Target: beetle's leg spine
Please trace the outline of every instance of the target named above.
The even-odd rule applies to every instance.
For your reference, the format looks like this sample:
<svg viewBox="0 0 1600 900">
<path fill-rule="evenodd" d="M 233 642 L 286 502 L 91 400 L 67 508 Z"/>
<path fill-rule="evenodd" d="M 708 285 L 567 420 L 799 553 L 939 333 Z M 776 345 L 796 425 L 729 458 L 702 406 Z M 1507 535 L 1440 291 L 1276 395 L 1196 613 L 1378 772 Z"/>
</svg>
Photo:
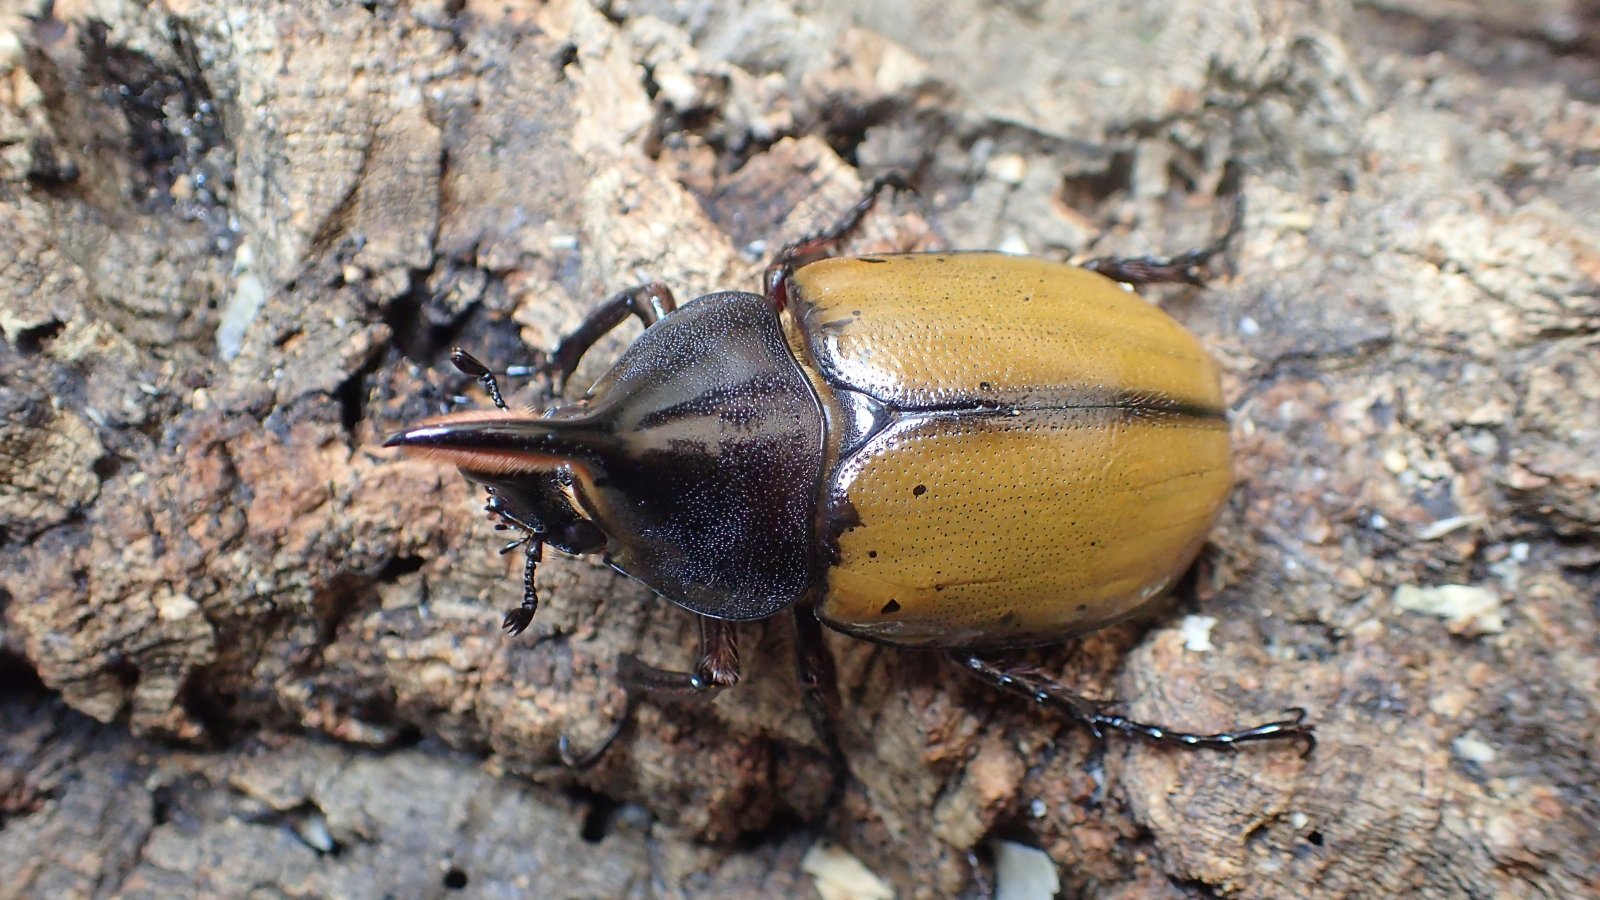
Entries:
<svg viewBox="0 0 1600 900">
<path fill-rule="evenodd" d="M 1301 738 L 1306 742 L 1305 756 L 1315 747 L 1314 725 L 1306 722 L 1306 710 L 1298 707 L 1289 710 L 1291 717 L 1240 729 L 1212 734 L 1199 734 L 1172 730 L 1164 726 L 1137 722 L 1120 715 L 1103 711 L 1101 705 L 1072 693 L 1042 673 L 1021 667 L 1007 668 L 992 663 L 972 653 L 952 652 L 951 657 L 962 667 L 982 680 L 1000 689 L 1023 695 L 1041 705 L 1061 710 L 1086 727 L 1099 740 L 1108 728 L 1153 742 L 1187 748 L 1236 749 L 1239 744 L 1252 741 Z"/>
<path fill-rule="evenodd" d="M 1175 283 L 1203 286 L 1206 281 L 1206 268 L 1212 258 L 1223 252 L 1242 228 L 1245 213 L 1244 196 L 1241 192 L 1236 197 L 1232 216 L 1225 232 L 1208 246 L 1169 257 L 1148 256 L 1140 257 L 1098 257 L 1082 262 L 1081 267 L 1101 274 L 1115 281 L 1132 285 Z"/>
</svg>

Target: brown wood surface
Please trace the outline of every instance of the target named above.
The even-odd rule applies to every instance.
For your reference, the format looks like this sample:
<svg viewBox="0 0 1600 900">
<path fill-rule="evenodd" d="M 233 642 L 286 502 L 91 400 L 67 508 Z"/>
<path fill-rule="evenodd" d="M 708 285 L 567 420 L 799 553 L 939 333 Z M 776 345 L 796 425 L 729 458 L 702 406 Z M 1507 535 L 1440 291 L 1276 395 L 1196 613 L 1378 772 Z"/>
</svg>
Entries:
<svg viewBox="0 0 1600 900">
<path fill-rule="evenodd" d="M 999 835 L 1043 846 L 1075 896 L 1580 895 L 1600 891 L 1600 611 L 1600 22 L 1581 0 L 1200 3 L 712 2 L 41 3 L 0 4 L 0 896 L 537 893 L 542 896 L 773 896 L 813 890 L 798 860 L 819 836 L 838 841 L 908 898 L 973 891 L 968 851 Z M 557 763 L 557 737 L 593 741 L 624 708 L 613 663 L 621 652 L 683 667 L 694 648 L 690 618 L 593 561 L 551 557 L 539 574 L 545 605 L 527 635 L 507 641 L 495 626 L 518 595 L 518 560 L 502 558 L 473 491 L 457 476 L 377 449 L 383 434 L 478 392 L 445 361 L 453 342 L 500 367 L 526 361 L 614 288 L 660 278 L 682 297 L 756 285 L 764 253 L 847 207 L 866 178 L 891 168 L 913 172 L 922 191 L 874 214 L 857 249 L 1002 248 L 1052 255 L 1178 251 L 1205 242 L 1242 191 L 1248 217 L 1211 290 L 1154 292 L 1222 361 L 1240 476 L 1196 592 L 1213 649 L 1186 647 L 1180 608 L 1029 659 L 1142 718 L 1206 730 L 1308 707 L 1321 742 L 1309 760 L 1284 747 L 1194 755 L 1088 736 L 965 680 L 939 659 L 837 639 L 846 773 L 833 772 L 803 714 L 784 623 L 743 630 L 747 682 L 707 703 L 648 703 L 597 768 L 576 774 Z M 585 363 L 580 386 L 634 333 L 630 325 Z M 823 808 L 834 776 L 847 778 L 842 803 Z"/>
</svg>

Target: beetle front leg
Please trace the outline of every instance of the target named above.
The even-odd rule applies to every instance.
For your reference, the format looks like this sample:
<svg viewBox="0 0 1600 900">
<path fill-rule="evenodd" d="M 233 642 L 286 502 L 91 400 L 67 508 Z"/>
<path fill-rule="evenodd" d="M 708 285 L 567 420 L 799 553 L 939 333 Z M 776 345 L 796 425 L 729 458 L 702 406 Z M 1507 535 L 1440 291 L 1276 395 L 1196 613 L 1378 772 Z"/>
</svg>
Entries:
<svg viewBox="0 0 1600 900">
<path fill-rule="evenodd" d="M 1154 742 L 1190 748 L 1235 748 L 1244 742 L 1300 738 L 1307 743 L 1302 755 L 1309 755 L 1315 746 L 1314 726 L 1306 721 L 1306 710 L 1297 707 L 1289 710 L 1291 717 L 1236 730 L 1212 734 L 1197 734 L 1172 730 L 1164 726 L 1136 722 L 1118 714 L 1104 712 L 1101 704 L 1076 695 L 1046 675 L 1031 667 L 998 665 L 971 653 L 952 653 L 951 658 L 964 669 L 990 685 L 1027 697 L 1035 702 L 1061 711 L 1087 727 L 1096 738 L 1102 738 L 1107 730 L 1115 730 Z"/>
<path fill-rule="evenodd" d="M 824 641 L 821 626 L 809 602 L 800 602 L 792 608 L 795 627 L 796 661 L 799 680 L 804 691 L 804 702 L 817 736 L 828 752 L 836 770 L 842 769 L 844 757 L 838 741 L 836 724 L 839 720 L 839 699 L 834 661 Z"/>
<path fill-rule="evenodd" d="M 840 720 L 840 707 L 834 658 L 825 643 L 821 626 L 809 598 L 793 605 L 797 675 L 803 690 L 803 703 L 816 735 L 827 755 L 828 770 L 833 776 L 821 808 L 829 811 L 837 809 L 847 783 L 848 764 L 838 737 L 837 724 Z"/>
<path fill-rule="evenodd" d="M 616 739 L 630 720 L 637 699 L 645 693 L 661 693 L 692 696 L 712 694 L 724 688 L 734 686 L 740 679 L 740 660 L 732 622 L 701 616 L 699 620 L 701 633 L 699 658 L 692 672 L 684 672 L 665 669 L 644 662 L 629 653 L 619 657 L 618 671 L 627 699 L 623 713 L 597 745 L 581 754 L 573 753 L 568 735 L 559 738 L 558 751 L 564 764 L 575 769 L 587 768 L 595 763 Z"/>
<path fill-rule="evenodd" d="M 736 636 L 731 622 L 700 616 L 701 641 L 699 658 L 692 672 L 684 672 L 664 669 L 646 663 L 631 655 L 623 655 L 619 661 L 619 678 L 629 690 L 682 695 L 704 694 L 737 684 L 741 676 Z"/>
<path fill-rule="evenodd" d="M 779 250 L 766 270 L 763 280 L 765 295 L 775 309 L 782 309 L 787 303 L 787 278 L 809 257 L 824 253 L 833 248 L 855 231 L 876 203 L 880 194 L 887 189 L 910 190 L 909 185 L 902 175 L 892 172 L 877 176 L 870 184 L 861 200 L 849 211 L 829 228 L 788 243 Z"/>
<path fill-rule="evenodd" d="M 1223 251 L 1234 238 L 1242 226 L 1244 215 L 1244 201 L 1242 193 L 1237 197 L 1230 225 L 1225 232 L 1208 246 L 1171 257 L 1097 257 L 1082 263 L 1082 268 L 1097 272 L 1115 281 L 1133 285 L 1164 283 L 1181 283 L 1202 287 L 1206 280 L 1205 268 L 1212 258 Z"/>
<path fill-rule="evenodd" d="M 667 285 L 652 281 L 616 293 L 590 311 L 575 331 L 563 337 L 544 362 L 532 369 L 533 374 L 550 376 L 553 393 L 561 393 L 583 356 L 599 339 L 617 327 L 631 315 L 637 318 L 648 328 L 676 309 L 676 300 Z"/>
</svg>

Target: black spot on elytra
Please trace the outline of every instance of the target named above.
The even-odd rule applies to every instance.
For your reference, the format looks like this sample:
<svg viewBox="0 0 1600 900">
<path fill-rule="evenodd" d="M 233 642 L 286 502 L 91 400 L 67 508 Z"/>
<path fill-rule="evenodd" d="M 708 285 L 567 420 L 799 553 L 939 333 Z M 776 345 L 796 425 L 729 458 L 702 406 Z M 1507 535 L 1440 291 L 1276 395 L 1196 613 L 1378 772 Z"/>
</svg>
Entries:
<svg viewBox="0 0 1600 900">
<path fill-rule="evenodd" d="M 877 550 L 868 550 L 868 558 L 877 558 L 878 554 Z"/>
<path fill-rule="evenodd" d="M 913 496 L 921 496 L 926 493 L 927 489 L 925 485 L 919 484 L 913 488 Z"/>
<path fill-rule="evenodd" d="M 896 613 L 901 609 L 901 605 L 895 599 L 891 599 L 881 608 L 881 613 L 885 615 Z"/>
</svg>

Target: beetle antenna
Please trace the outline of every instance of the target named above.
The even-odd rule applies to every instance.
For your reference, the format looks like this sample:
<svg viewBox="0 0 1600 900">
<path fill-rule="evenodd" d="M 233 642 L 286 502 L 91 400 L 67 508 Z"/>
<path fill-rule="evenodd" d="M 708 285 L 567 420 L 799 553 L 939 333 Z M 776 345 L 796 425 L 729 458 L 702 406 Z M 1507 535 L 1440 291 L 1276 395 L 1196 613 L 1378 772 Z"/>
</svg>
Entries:
<svg viewBox="0 0 1600 900">
<path fill-rule="evenodd" d="M 451 362 L 462 373 L 477 379 L 487 392 L 497 409 L 504 411 L 508 409 L 500 390 L 494 373 L 483 363 L 460 347 L 454 347 L 451 352 Z"/>
</svg>

